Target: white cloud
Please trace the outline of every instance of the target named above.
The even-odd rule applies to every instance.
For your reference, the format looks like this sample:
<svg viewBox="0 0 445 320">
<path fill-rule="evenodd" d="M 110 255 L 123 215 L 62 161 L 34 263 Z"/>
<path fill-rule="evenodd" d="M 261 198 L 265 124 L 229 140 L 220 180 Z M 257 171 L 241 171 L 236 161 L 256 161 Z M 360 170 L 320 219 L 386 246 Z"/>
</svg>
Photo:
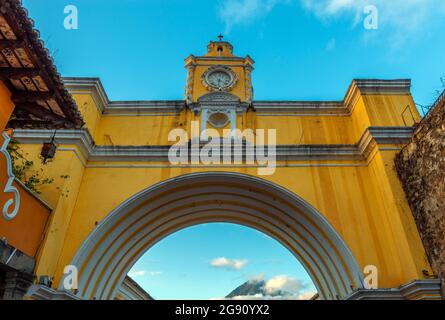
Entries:
<svg viewBox="0 0 445 320">
<path fill-rule="evenodd" d="M 362 8 L 363 0 L 359 0 L 353 1 L 355 0 L 301 0 L 305 8 L 315 12 L 319 17 L 330 16 L 335 15 L 343 11 L 356 11 Z"/>
<path fill-rule="evenodd" d="M 337 18 L 350 16 L 352 27 L 363 26 L 364 21 L 369 14 L 364 12 L 365 7 L 372 5 L 378 9 L 378 16 L 379 28 L 378 38 L 381 38 L 382 34 L 388 38 L 394 48 L 417 35 L 431 26 L 433 20 L 440 21 L 445 13 L 445 1 L 441 0 L 224 0 L 219 10 L 219 17 L 225 24 L 225 34 L 230 33 L 231 29 L 236 25 L 243 24 L 250 24 L 271 12 L 277 5 L 285 3 L 300 3 L 303 7 L 323 21 L 328 22 Z M 369 32 L 366 35 L 367 38 L 372 37 L 378 34 Z"/>
<path fill-rule="evenodd" d="M 261 273 L 257 275 L 252 277 L 247 281 L 252 282 L 254 282 L 252 283 L 263 281 L 264 279 L 264 273 Z"/>
<path fill-rule="evenodd" d="M 266 15 L 279 3 L 287 2 L 290 0 L 225 0 L 220 8 L 219 13 L 220 18 L 225 24 L 225 34 L 230 33 L 233 26 L 240 24 L 245 24 L 250 23 L 257 19 Z"/>
<path fill-rule="evenodd" d="M 440 18 L 440 12 L 445 12 L 445 2 L 441 0 L 375 0 L 371 1 L 367 0 L 300 0 L 304 7 L 310 11 L 315 13 L 319 18 L 326 19 L 330 19 L 349 14 L 354 16 L 354 24 L 364 20 L 367 14 L 363 12 L 366 6 L 373 5 L 378 9 L 379 22 L 381 22 L 381 26 L 390 29 L 399 28 L 399 31 L 416 30 L 424 26 L 430 16 L 436 15 Z"/>
<path fill-rule="evenodd" d="M 209 300 L 308 300 L 314 296 L 317 292 L 311 288 L 308 284 L 302 282 L 302 281 L 286 275 L 280 275 L 273 277 L 268 280 L 264 280 L 264 274 L 260 274 L 247 280 L 250 282 L 258 282 L 263 281 L 265 282 L 262 293 L 253 295 L 237 296 L 230 298 L 214 298 Z"/>
<path fill-rule="evenodd" d="M 362 26 L 365 32 L 364 21 L 371 14 L 368 12 L 364 12 L 365 7 L 372 5 L 376 7 L 378 11 L 378 32 L 372 31 L 365 33 L 367 39 L 374 37 L 377 39 L 382 38 L 389 43 L 392 49 L 397 49 L 412 39 L 416 39 L 420 33 L 422 34 L 430 28 L 434 20 L 440 21 L 445 13 L 445 1 L 441 0 L 345 0 L 299 0 L 308 11 L 312 12 L 320 19 L 326 23 L 337 18 L 351 16 L 352 27 Z"/>
<path fill-rule="evenodd" d="M 157 276 L 162 274 L 164 272 L 158 271 L 152 271 L 140 270 L 136 270 L 134 271 L 130 271 L 128 274 L 129 277 L 133 278 L 138 277 L 142 277 L 147 275 L 148 276 Z"/>
<path fill-rule="evenodd" d="M 224 297 L 208 299 L 211 300 L 308 300 L 312 298 L 316 293 L 316 291 L 307 291 L 297 295 L 278 295 L 274 296 L 258 294 L 257 295 L 243 296 L 237 296 L 230 298 L 224 298 Z"/>
<path fill-rule="evenodd" d="M 300 293 L 300 292 L 307 287 L 300 280 L 284 275 L 279 275 L 272 278 L 266 282 L 265 287 L 265 291 L 270 294 L 276 293 L 282 291 L 283 291 L 292 295 L 296 295 Z"/>
<path fill-rule="evenodd" d="M 297 296 L 293 295 L 273 296 L 264 295 L 242 296 L 236 296 L 232 298 L 214 298 L 209 300 L 308 300 L 312 298 L 316 293 L 315 291 L 308 291 Z"/>
<path fill-rule="evenodd" d="M 221 268 L 237 270 L 241 270 L 248 262 L 248 260 L 230 259 L 229 259 L 225 257 L 218 257 L 220 258 L 213 259 L 210 263 L 210 265 L 216 268 Z"/>
<path fill-rule="evenodd" d="M 145 270 L 138 270 L 136 271 L 137 270 L 129 272 L 128 276 L 132 278 L 139 277 L 145 276 L 146 272 Z"/>
</svg>

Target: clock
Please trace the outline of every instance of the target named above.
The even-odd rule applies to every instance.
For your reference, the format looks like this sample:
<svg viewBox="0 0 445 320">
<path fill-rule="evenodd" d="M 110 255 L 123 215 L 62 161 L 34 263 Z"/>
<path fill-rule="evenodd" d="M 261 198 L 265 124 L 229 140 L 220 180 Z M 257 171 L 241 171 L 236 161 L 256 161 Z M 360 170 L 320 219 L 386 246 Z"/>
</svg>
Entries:
<svg viewBox="0 0 445 320">
<path fill-rule="evenodd" d="M 237 81 L 237 77 L 235 73 L 229 68 L 224 66 L 215 66 L 210 68 L 204 73 L 202 77 L 203 83 L 206 88 L 211 91 L 229 91 L 235 86 Z"/>
<path fill-rule="evenodd" d="M 220 90 L 226 87 L 230 84 L 232 79 L 231 78 L 230 74 L 227 73 L 223 71 L 216 71 L 209 74 L 208 78 L 208 82 L 212 87 L 220 89 Z"/>
</svg>

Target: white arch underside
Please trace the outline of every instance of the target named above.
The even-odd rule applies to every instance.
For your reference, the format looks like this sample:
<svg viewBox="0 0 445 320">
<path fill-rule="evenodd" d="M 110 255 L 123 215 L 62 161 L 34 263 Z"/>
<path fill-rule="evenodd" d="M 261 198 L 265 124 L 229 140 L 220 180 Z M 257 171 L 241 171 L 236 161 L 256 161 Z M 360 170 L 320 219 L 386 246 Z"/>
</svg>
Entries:
<svg viewBox="0 0 445 320">
<path fill-rule="evenodd" d="M 305 268 L 314 282 L 321 297 L 325 299 L 340 299 L 351 293 L 353 289 L 362 288 L 362 275 L 356 261 L 344 242 L 323 216 L 303 200 L 290 192 L 265 180 L 241 174 L 222 172 L 208 172 L 202 173 L 190 174 L 162 182 L 143 191 L 126 201 L 113 211 L 90 235 L 81 247 L 71 263 L 79 268 L 79 296 L 85 299 L 113 299 L 125 276 L 137 260 L 150 248 L 159 241 L 177 231 L 197 224 L 213 222 L 226 222 L 239 224 L 254 228 L 267 234 L 281 243 L 292 252 Z"/>
</svg>

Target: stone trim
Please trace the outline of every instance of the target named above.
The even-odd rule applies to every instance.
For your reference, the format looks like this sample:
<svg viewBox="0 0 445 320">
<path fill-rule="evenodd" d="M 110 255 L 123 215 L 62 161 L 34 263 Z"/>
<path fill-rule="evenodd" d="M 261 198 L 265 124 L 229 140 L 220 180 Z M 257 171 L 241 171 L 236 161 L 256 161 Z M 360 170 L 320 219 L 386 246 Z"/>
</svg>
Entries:
<svg viewBox="0 0 445 320">
<path fill-rule="evenodd" d="M 100 112 L 102 114 L 107 106 L 108 108 L 109 101 L 108 97 L 100 79 L 98 78 L 84 78 L 66 77 L 62 79 L 65 86 L 71 94 L 91 94 L 96 105 Z"/>
<path fill-rule="evenodd" d="M 175 101 L 134 101 L 130 102 L 126 101 L 120 101 L 110 102 L 107 107 L 104 111 L 104 115 L 126 115 L 133 116 L 137 114 L 140 115 L 151 115 L 155 116 L 164 115 L 178 115 L 180 111 L 185 107 L 185 102 L 181 100 Z"/>
<path fill-rule="evenodd" d="M 117 115 L 128 114 L 129 116 L 133 114 L 156 113 L 170 113 L 173 115 L 178 114 L 185 104 L 184 100 L 174 100 L 144 101 L 110 101 L 100 79 L 98 78 L 63 78 L 64 83 L 72 95 L 73 94 L 91 94 L 99 112 L 105 115 Z"/>
<path fill-rule="evenodd" d="M 30 287 L 25 295 L 25 299 L 30 300 L 81 300 L 80 298 L 71 293 L 67 291 L 57 290 L 47 287 L 43 285 L 37 285 L 35 284 Z"/>
<path fill-rule="evenodd" d="M 347 300 L 441 300 L 440 289 L 440 281 L 437 279 L 429 279 L 427 280 L 416 280 L 409 283 L 398 288 L 382 289 L 372 290 L 360 289 L 354 292 L 344 299 Z"/>
<path fill-rule="evenodd" d="M 231 57 L 227 57 L 209 56 L 195 56 L 194 59 L 204 61 L 229 61 L 227 62 L 236 61 L 243 62 L 247 59 L 246 58 L 242 57 L 234 57 L 236 56 Z"/>
<path fill-rule="evenodd" d="M 413 128 L 409 127 L 370 127 L 364 133 L 357 143 L 352 145 L 277 145 L 276 148 L 277 161 L 294 160 L 302 161 L 325 160 L 337 160 L 364 161 L 369 158 L 372 152 L 377 145 L 396 145 L 408 143 L 413 133 Z M 167 162 L 170 145 L 148 146 L 96 146 L 88 130 L 85 129 L 81 130 L 58 130 L 55 137 L 55 144 L 72 145 L 76 145 L 85 161 L 94 162 Z M 53 131 L 47 130 L 33 130 L 22 129 L 14 131 L 14 138 L 21 143 L 26 144 L 40 144 L 49 139 L 54 135 Z"/>
<path fill-rule="evenodd" d="M 343 100 L 339 101 L 255 101 L 251 103 L 259 116 L 299 116 L 306 115 L 329 116 L 337 115 L 342 116 L 350 116 L 360 95 L 410 95 L 411 80 L 407 79 L 388 80 L 368 79 L 354 79 L 350 85 Z M 113 116 L 123 115 L 128 116 L 134 115 L 153 116 L 158 115 L 158 113 L 171 114 L 177 114 L 186 104 L 186 100 L 146 101 L 119 101 L 113 102 L 109 100 L 99 78 L 62 78 L 65 86 L 71 94 L 91 94 L 100 112 L 106 115 Z"/>
<path fill-rule="evenodd" d="M 345 107 L 344 102 L 340 101 L 253 101 L 253 106 L 258 115 L 262 115 L 262 113 L 267 113 L 262 116 L 281 116 L 284 112 L 283 116 L 294 115 L 321 115 L 319 114 L 328 115 L 347 115 L 347 111 Z"/>
<path fill-rule="evenodd" d="M 70 292 L 65 290 L 56 290 L 43 285 L 38 284 L 34 284 L 28 289 L 24 298 L 28 300 L 81 300 L 81 298 Z M 153 300 L 153 298 L 146 292 L 133 280 L 127 276 L 119 289 L 119 293 L 124 296 L 128 300 Z"/>
<path fill-rule="evenodd" d="M 344 300 L 440 300 L 440 281 L 436 279 L 431 279 L 427 280 L 416 280 L 398 288 L 393 288 L 372 290 L 360 289 L 355 291 L 345 298 Z M 40 285 L 32 285 L 29 289 L 25 297 L 25 298 L 33 300 L 80 300 L 81 298 L 65 291 L 59 291 Z M 120 293 L 135 300 L 133 295 L 126 293 L 126 289 L 124 289 L 127 277 L 119 290 Z M 147 296 L 141 296 L 139 300 L 152 300 L 151 296 L 147 294 Z M 319 296 L 315 298 L 319 301 Z"/>
<path fill-rule="evenodd" d="M 125 299 L 126 300 L 154 300 L 141 286 L 130 277 L 126 275 L 125 279 L 119 289 L 119 294 L 121 294 Z"/>
</svg>

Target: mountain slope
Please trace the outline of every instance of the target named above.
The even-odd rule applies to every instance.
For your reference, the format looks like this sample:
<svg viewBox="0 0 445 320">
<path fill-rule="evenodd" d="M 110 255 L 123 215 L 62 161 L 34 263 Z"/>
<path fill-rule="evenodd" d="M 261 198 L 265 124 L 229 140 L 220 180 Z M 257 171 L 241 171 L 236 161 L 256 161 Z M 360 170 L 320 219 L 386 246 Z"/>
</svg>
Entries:
<svg viewBox="0 0 445 320">
<path fill-rule="evenodd" d="M 230 294 L 225 297 L 228 298 L 232 298 L 242 296 L 268 296 L 272 297 L 289 295 L 290 294 L 279 290 L 272 292 L 267 292 L 265 287 L 267 283 L 263 280 L 249 280 L 235 289 Z"/>
</svg>

